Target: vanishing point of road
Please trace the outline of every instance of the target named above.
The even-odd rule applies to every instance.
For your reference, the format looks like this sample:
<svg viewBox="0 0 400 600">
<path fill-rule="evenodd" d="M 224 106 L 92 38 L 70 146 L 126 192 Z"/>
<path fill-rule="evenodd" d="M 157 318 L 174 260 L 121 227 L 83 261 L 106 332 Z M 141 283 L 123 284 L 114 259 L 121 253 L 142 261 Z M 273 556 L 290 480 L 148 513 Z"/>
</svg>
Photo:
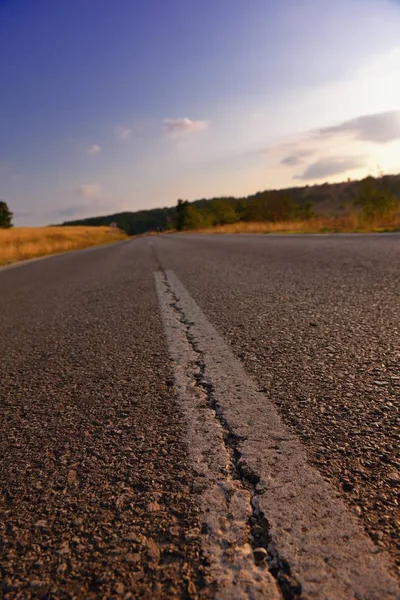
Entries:
<svg viewBox="0 0 400 600">
<path fill-rule="evenodd" d="M 382 600 L 399 598 L 399 531 L 400 269 L 400 234 L 375 235 L 237 236 L 164 235 L 136 239 L 106 247 L 60 255 L 0 270 L 0 597 L 7 599 L 165 598 Z"/>
</svg>

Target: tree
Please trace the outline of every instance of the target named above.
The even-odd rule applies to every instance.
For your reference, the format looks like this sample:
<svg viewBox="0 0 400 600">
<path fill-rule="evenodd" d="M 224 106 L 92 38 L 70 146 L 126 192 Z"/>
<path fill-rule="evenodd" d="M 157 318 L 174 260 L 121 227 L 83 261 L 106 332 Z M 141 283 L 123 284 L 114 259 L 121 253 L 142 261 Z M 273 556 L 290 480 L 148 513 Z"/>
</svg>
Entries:
<svg viewBox="0 0 400 600">
<path fill-rule="evenodd" d="M 186 217 L 187 207 L 189 204 L 188 200 L 184 201 L 180 199 L 179 199 L 177 204 L 176 211 L 175 224 L 176 228 L 178 231 L 182 231 L 184 229 Z"/>
<path fill-rule="evenodd" d="M 229 199 L 225 198 L 217 198 L 212 204 L 211 208 L 212 212 L 212 220 L 213 224 L 217 225 L 221 225 L 238 222 L 238 216 L 236 212 L 235 207 Z"/>
<path fill-rule="evenodd" d="M 179 200 L 176 208 L 175 225 L 178 231 L 186 230 L 197 229 L 207 226 L 208 224 L 206 215 L 196 208 L 193 204 L 188 201 Z"/>
<path fill-rule="evenodd" d="M 315 217 L 315 212 L 314 214 L 313 206 L 311 201 L 306 201 L 306 202 L 296 205 L 295 214 L 296 212 L 296 217 L 300 219 L 301 220 L 308 220 L 314 217 Z"/>
<path fill-rule="evenodd" d="M 8 206 L 5 201 L 0 201 L 0 228 L 11 228 L 12 226 L 12 221 L 13 213 L 9 210 Z"/>
<path fill-rule="evenodd" d="M 247 213 L 245 217 L 247 221 L 269 221 L 274 222 L 291 220 L 295 215 L 295 206 L 289 194 L 275 191 L 267 191 L 265 192 L 260 192 L 250 198 Z"/>
<path fill-rule="evenodd" d="M 398 204 L 397 198 L 388 188 L 386 184 L 383 180 L 377 181 L 370 175 L 361 182 L 360 189 L 355 201 L 356 206 L 360 206 L 362 210 L 364 217 L 369 220 L 380 219 L 391 215 L 395 210 Z"/>
<path fill-rule="evenodd" d="M 186 230 L 199 229 L 206 226 L 207 224 L 205 215 L 204 215 L 190 203 L 188 202 L 185 212 L 185 216 L 184 229 Z"/>
</svg>

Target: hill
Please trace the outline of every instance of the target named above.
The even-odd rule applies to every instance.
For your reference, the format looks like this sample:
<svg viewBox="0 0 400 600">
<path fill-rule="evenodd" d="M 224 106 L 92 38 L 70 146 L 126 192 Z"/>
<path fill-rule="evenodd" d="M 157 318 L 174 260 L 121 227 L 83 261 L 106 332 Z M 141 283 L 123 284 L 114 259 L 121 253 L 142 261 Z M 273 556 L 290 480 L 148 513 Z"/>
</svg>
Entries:
<svg viewBox="0 0 400 600">
<path fill-rule="evenodd" d="M 400 175 L 386 175 L 378 178 L 369 177 L 360 181 L 349 181 L 332 184 L 326 183 L 319 185 L 296 187 L 278 190 L 267 190 L 241 198 L 230 197 L 204 198 L 189 203 L 180 201 L 180 205 L 189 208 L 189 219 L 186 214 L 186 229 L 227 224 L 239 221 L 279 221 L 298 218 L 305 219 L 315 216 L 339 217 L 344 215 L 353 209 L 358 197 L 366 185 L 382 190 L 400 199 Z M 141 234 L 161 228 L 166 229 L 172 227 L 178 217 L 179 205 L 177 213 L 177 207 L 169 207 L 131 212 L 125 212 L 64 222 L 63 226 L 77 225 L 94 226 L 104 226 L 114 223 L 129 235 Z"/>
</svg>

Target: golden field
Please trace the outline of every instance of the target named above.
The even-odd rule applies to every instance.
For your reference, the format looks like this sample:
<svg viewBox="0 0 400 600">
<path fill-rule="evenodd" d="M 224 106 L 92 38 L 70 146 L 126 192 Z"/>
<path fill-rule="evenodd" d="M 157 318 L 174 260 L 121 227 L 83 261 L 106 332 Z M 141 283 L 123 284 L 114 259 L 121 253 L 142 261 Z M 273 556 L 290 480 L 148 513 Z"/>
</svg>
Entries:
<svg viewBox="0 0 400 600">
<path fill-rule="evenodd" d="M 111 243 L 127 239 L 126 234 L 119 229 L 106 227 L 70 226 L 72 227 L 49 227 L 0 229 L 0 264 L 8 264 L 14 262 L 42 256 Z"/>
<path fill-rule="evenodd" d="M 370 221 L 366 221 L 359 213 L 353 213 L 346 216 L 338 217 L 317 217 L 306 220 L 287 221 L 277 222 L 244 222 L 244 221 L 201 229 L 196 230 L 197 233 L 308 233 L 338 233 L 400 231 L 400 215 L 399 213 L 380 220 Z"/>
</svg>

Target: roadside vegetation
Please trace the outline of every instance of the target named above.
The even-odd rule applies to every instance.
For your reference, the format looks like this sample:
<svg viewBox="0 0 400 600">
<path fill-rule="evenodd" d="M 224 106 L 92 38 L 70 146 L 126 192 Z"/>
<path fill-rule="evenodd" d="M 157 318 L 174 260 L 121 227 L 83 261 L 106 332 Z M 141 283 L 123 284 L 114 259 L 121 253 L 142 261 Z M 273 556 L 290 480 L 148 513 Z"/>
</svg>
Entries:
<svg viewBox="0 0 400 600">
<path fill-rule="evenodd" d="M 0 200 L 0 228 L 5 229 L 11 228 L 12 226 L 12 219 L 13 215 L 9 209 L 8 206 L 4 201 Z"/>
<path fill-rule="evenodd" d="M 94 226 L 107 225 L 114 222 L 129 235 L 136 235 L 158 230 L 169 231 L 258 232 L 310 232 L 387 231 L 400 230 L 400 175 L 380 175 L 376 177 L 368 177 L 360 181 L 349 180 L 341 183 L 298 187 L 282 190 L 266 190 L 243 198 L 223 197 L 191 201 L 179 200 L 177 206 L 134 212 L 127 212 L 70 222 L 63 225 L 90 225 Z"/>
<path fill-rule="evenodd" d="M 337 215 L 321 214 L 317 216 L 315 206 L 309 200 L 302 202 L 295 202 L 288 191 L 262 192 L 244 201 L 239 199 L 218 199 L 199 205 L 179 200 L 176 210 L 175 226 L 178 231 L 189 231 L 223 233 L 263 233 L 284 232 L 291 233 L 350 232 L 387 231 L 400 230 L 400 198 L 393 192 L 385 178 L 376 179 L 369 177 L 359 183 L 353 195 Z"/>
<path fill-rule="evenodd" d="M 111 243 L 122 240 L 127 238 L 126 234 L 117 228 L 103 227 L 74 227 L 14 228 L 0 228 L 0 261 L 1 265 L 32 258 Z"/>
<path fill-rule="evenodd" d="M 361 217 L 356 213 L 341 217 L 315 217 L 305 220 L 292 220 L 272 222 L 238 222 L 190 230 L 199 233 L 298 233 L 356 233 L 400 231 L 400 213 L 388 219 L 377 219 L 373 221 L 367 221 Z"/>
<path fill-rule="evenodd" d="M 57 227 L 12 229 L 12 214 L 5 202 L 0 201 L 0 264 L 117 241 L 127 236 L 147 234 L 159 231 L 173 232 L 230 233 L 304 233 L 400 231 L 400 174 L 375 177 L 370 176 L 360 181 L 349 181 L 341 183 L 307 186 L 281 190 L 266 190 L 243 198 L 222 197 L 192 201 L 181 200 L 173 207 L 134 212 L 127 212 L 69 222 Z"/>
</svg>

